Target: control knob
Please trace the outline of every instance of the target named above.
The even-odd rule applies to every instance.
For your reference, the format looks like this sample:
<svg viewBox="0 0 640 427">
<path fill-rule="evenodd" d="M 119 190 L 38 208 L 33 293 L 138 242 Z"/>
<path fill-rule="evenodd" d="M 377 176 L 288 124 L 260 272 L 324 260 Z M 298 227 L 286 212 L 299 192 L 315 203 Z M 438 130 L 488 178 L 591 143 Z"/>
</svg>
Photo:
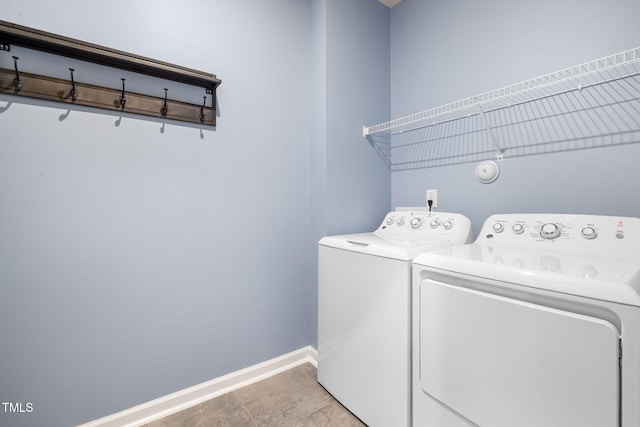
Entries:
<svg viewBox="0 0 640 427">
<path fill-rule="evenodd" d="M 492 229 L 497 233 L 501 233 L 504 229 L 504 227 L 502 223 L 494 223 Z"/>
<path fill-rule="evenodd" d="M 413 229 L 415 229 L 419 228 L 422 223 L 422 219 L 420 218 L 415 217 L 411 219 L 411 225 Z"/>
<path fill-rule="evenodd" d="M 439 222 L 438 220 L 434 219 L 430 221 L 430 227 L 434 229 L 438 227 L 440 223 Z"/>
<path fill-rule="evenodd" d="M 516 234 L 522 234 L 524 231 L 524 226 L 521 224 L 514 224 L 512 227 L 513 232 Z"/>
<path fill-rule="evenodd" d="M 560 228 L 555 224 L 553 223 L 546 223 L 541 227 L 540 232 L 541 237 L 545 239 L 554 239 L 560 236 L 561 232 Z"/>
<path fill-rule="evenodd" d="M 403 225 L 405 221 L 404 218 L 401 218 L 397 219 L 396 223 L 398 226 L 402 226 Z"/>
<path fill-rule="evenodd" d="M 448 220 L 443 222 L 443 226 L 445 230 L 449 230 L 451 229 L 453 225 L 452 222 Z"/>
<path fill-rule="evenodd" d="M 586 227 L 582 229 L 581 233 L 584 238 L 589 239 L 593 239 L 597 237 L 597 233 L 596 230 L 592 227 Z"/>
<path fill-rule="evenodd" d="M 387 225 L 391 225 L 394 221 L 394 218 L 392 217 L 388 217 L 386 221 Z"/>
</svg>

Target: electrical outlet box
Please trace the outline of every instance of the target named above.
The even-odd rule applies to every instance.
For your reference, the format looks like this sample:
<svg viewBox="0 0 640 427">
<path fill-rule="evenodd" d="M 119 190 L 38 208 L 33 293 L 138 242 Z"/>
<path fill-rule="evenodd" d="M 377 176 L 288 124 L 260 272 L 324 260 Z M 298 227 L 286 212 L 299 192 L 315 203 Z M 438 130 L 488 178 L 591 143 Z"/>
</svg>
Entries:
<svg viewBox="0 0 640 427">
<path fill-rule="evenodd" d="M 437 208 L 437 190 L 435 189 L 426 190 L 426 192 L 427 207 L 429 206 L 428 201 L 432 199 L 432 208 Z"/>
</svg>

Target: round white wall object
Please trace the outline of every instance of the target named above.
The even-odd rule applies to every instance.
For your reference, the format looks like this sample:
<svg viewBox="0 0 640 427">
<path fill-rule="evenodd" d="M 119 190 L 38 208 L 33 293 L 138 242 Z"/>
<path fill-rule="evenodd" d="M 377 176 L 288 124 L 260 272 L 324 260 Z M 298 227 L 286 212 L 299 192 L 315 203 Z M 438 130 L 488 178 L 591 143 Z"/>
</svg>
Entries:
<svg viewBox="0 0 640 427">
<path fill-rule="evenodd" d="M 486 184 L 494 182 L 498 178 L 499 174 L 499 168 L 496 162 L 489 160 L 487 160 L 480 163 L 476 168 L 475 173 L 477 178 L 481 183 Z"/>
</svg>

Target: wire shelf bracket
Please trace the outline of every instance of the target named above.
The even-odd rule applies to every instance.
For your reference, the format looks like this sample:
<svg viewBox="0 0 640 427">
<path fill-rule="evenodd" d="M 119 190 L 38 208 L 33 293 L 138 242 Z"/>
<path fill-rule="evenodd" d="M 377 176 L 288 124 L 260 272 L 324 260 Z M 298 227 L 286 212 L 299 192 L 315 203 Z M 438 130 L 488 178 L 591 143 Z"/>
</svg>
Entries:
<svg viewBox="0 0 640 427">
<path fill-rule="evenodd" d="M 490 137 L 497 154 L 497 160 L 502 161 L 504 157 L 504 154 L 498 143 L 498 142 L 486 117 L 479 102 L 478 102 L 477 107 L 480 116 L 485 126 Z"/>
</svg>

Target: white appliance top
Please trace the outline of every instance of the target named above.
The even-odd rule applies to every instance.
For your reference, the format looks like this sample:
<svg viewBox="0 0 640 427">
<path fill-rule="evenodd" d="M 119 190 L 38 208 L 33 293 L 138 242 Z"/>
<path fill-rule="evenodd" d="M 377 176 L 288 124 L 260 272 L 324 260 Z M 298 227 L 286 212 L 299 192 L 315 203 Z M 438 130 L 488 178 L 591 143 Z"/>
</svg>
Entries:
<svg viewBox="0 0 640 427">
<path fill-rule="evenodd" d="M 465 244 L 472 242 L 472 233 L 470 220 L 461 214 L 439 212 L 413 211 L 395 211 L 387 214 L 381 224 L 374 232 L 323 237 L 319 242 L 319 245 L 326 246 L 373 255 L 409 261 L 424 251 Z"/>
<path fill-rule="evenodd" d="M 491 216 L 486 220 L 478 237 L 473 244 L 432 252 L 418 256 L 413 263 L 435 269 L 573 295 L 636 306 L 640 306 L 640 218 L 581 215 L 549 214 L 506 214 Z"/>
</svg>

